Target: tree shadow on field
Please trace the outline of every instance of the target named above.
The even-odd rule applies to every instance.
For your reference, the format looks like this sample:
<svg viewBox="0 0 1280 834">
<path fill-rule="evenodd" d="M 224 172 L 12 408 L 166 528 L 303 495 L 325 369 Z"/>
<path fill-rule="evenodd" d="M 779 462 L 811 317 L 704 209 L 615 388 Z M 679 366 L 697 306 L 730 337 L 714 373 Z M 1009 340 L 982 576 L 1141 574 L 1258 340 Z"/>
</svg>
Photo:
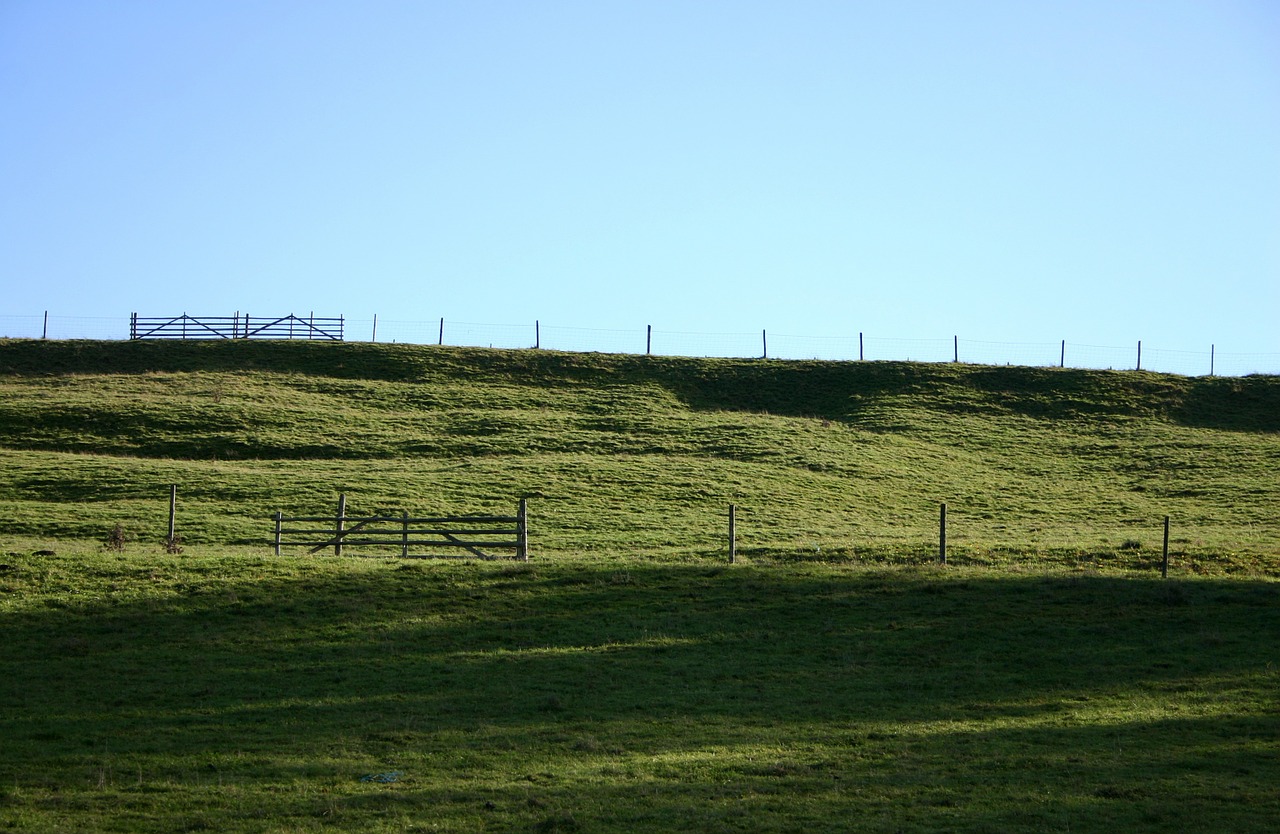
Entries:
<svg viewBox="0 0 1280 834">
<path fill-rule="evenodd" d="M 144 773 L 184 761 L 182 778 L 243 785 L 350 778 L 381 763 L 412 762 L 412 773 L 395 795 L 406 813 L 444 813 L 450 802 L 513 808 L 527 794 L 543 798 L 519 808 L 518 819 L 535 822 L 549 808 L 629 808 L 641 786 L 649 804 L 675 814 L 638 827 L 684 818 L 733 828 L 735 805 L 708 786 L 731 783 L 769 797 L 779 793 L 821 796 L 832 815 L 809 826 L 837 830 L 841 814 L 869 812 L 902 823 L 903 803 L 938 802 L 912 812 L 959 825 L 1052 823 L 1045 805 L 1026 818 L 1026 795 L 1060 789 L 1053 813 L 1069 814 L 1128 794 L 1154 814 L 1166 784 L 1179 773 L 1231 771 L 1243 791 L 1262 789 L 1277 767 L 1245 752 L 1252 739 L 1277 735 L 1273 640 L 1259 645 L 1258 635 L 1280 633 L 1280 587 L 1273 583 L 1200 580 L 1184 583 L 1105 578 L 958 578 L 936 571 L 839 572 L 828 567 L 629 566 L 617 568 L 387 563 L 385 569 L 307 574 L 287 580 L 241 578 L 191 585 L 176 596 L 6 613 L 0 727 L 9 743 L 0 783 L 88 784 L 104 751 Z M 1125 697 L 1161 702 L 1203 697 L 1205 704 L 1257 685 L 1269 668 L 1271 713 L 1224 719 L 1193 715 L 1097 725 L 1088 718 L 1095 704 Z M 546 771 L 546 761 L 595 762 L 600 777 L 587 786 Z M 315 801 L 280 792 L 271 799 L 284 816 L 322 813 Z M 449 781 L 462 771 L 505 782 L 506 789 L 476 787 L 462 799 Z M 723 750 L 789 750 L 761 754 L 747 766 Z M 1159 783 L 1134 794 L 1147 772 L 1160 772 Z M 986 785 L 982 805 L 969 807 L 978 784 Z M 1189 731 L 1218 741 L 1177 742 Z"/>
</svg>

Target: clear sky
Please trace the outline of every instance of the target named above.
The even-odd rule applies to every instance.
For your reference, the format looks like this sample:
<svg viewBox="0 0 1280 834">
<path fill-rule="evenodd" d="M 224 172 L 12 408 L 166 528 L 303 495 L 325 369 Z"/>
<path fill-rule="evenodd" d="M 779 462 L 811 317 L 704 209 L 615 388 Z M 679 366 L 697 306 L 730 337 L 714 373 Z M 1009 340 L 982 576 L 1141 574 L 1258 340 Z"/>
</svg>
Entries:
<svg viewBox="0 0 1280 834">
<path fill-rule="evenodd" d="M 886 0 L 879 2 L 796 0 L 414 0 L 181 0 L 0 0 L 0 315 L 104 316 L 305 312 L 410 321 L 541 322 L 573 327 L 840 335 L 1131 345 L 1137 340 L 1168 349 L 1280 353 L 1280 4 L 1270 0 Z"/>
</svg>

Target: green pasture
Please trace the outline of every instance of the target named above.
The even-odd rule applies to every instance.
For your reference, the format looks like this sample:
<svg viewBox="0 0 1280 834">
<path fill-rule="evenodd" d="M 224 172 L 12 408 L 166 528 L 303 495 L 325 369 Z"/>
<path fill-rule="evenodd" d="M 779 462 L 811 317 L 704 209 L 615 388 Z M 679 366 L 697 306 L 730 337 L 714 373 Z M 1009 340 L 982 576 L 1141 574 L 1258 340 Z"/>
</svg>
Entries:
<svg viewBox="0 0 1280 834">
<path fill-rule="evenodd" d="M 0 577 L 4 675 L 0 682 L 0 827 L 32 832 L 311 831 L 1271 831 L 1280 808 L 1279 584 L 1258 579 L 1042 573 L 931 566 L 880 568 L 827 562 L 728 564 L 575 557 L 524 564 L 266 556 L 204 547 L 179 556 L 94 550 L 9 558 Z"/>
<path fill-rule="evenodd" d="M 574 831 L 1273 831 L 1280 812 L 1280 378 L 1188 378 L 1145 373 L 943 365 L 715 360 L 362 344 L 0 341 L 0 830 L 41 832 Z M 510 513 L 526 497 L 531 515 L 531 562 L 399 559 L 377 554 L 271 554 L 272 515 L 329 513 L 344 492 L 350 513 Z M 179 553 L 164 549 L 170 484 L 178 485 Z M 948 504 L 948 565 L 936 564 L 939 504 Z M 727 507 L 737 506 L 739 563 L 727 563 Z M 1164 516 L 1171 517 L 1169 580 L 1159 575 Z"/>
<path fill-rule="evenodd" d="M 0 343 L 0 509 L 12 534 L 102 541 L 117 524 L 138 541 L 158 541 L 166 533 L 169 484 L 180 487 L 179 532 L 187 543 L 267 544 L 272 514 L 315 515 L 335 510 L 338 493 L 346 493 L 352 515 L 392 509 L 421 513 L 512 512 L 520 497 L 529 498 L 537 552 L 546 559 L 578 552 L 703 557 L 726 550 L 727 505 L 738 506 L 740 548 L 775 554 L 842 551 L 866 558 L 916 558 L 936 548 L 939 505 L 945 502 L 957 557 L 989 562 L 1014 553 L 1036 559 L 1099 562 L 1159 550 L 1164 516 L 1171 516 L 1174 563 L 1204 571 L 1244 562 L 1272 572 L 1279 556 L 1280 378 L 1184 378 L 1145 373 L 893 363 L 717 360 L 314 342 L 144 343 L 8 341 Z"/>
</svg>

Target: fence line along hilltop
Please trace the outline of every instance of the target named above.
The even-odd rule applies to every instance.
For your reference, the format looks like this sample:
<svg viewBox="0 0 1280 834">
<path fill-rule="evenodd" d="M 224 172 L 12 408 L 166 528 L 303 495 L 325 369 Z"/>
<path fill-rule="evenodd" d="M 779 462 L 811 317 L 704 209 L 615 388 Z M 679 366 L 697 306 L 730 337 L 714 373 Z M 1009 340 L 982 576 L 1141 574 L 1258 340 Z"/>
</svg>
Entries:
<svg viewBox="0 0 1280 834">
<path fill-rule="evenodd" d="M 961 362 L 971 364 L 1069 367 L 1085 369 L 1146 370 L 1190 376 L 1280 374 L 1280 353 L 1221 352 L 1214 343 L 1199 351 L 1151 347 L 1137 340 L 1130 346 L 1099 346 L 1060 340 L 1037 343 L 1016 343 L 964 339 L 958 336 L 924 339 L 881 337 L 856 333 L 840 336 L 802 335 L 767 332 L 711 333 L 659 330 L 650 325 L 627 330 L 548 325 L 536 321 L 525 324 L 473 323 L 440 319 L 422 320 L 355 319 L 294 314 L 263 316 L 237 312 L 232 316 L 191 316 L 187 315 L 108 317 L 51 316 L 47 312 L 38 316 L 0 315 L 0 338 L 121 340 L 147 338 L 190 339 L 263 338 L 387 342 L 457 346 L 698 357 L 789 359 L 793 360 Z"/>
</svg>

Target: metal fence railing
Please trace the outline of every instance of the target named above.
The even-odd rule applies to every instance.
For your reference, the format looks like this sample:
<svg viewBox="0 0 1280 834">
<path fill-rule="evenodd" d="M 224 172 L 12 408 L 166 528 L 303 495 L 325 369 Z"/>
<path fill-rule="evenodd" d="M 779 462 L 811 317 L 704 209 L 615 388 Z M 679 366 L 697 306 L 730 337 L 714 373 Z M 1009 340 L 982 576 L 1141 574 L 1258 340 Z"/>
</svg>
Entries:
<svg viewBox="0 0 1280 834">
<path fill-rule="evenodd" d="M 174 317 L 139 317 L 137 313 L 131 314 L 129 336 L 131 340 L 148 339 L 204 340 L 215 339 L 312 339 L 344 341 L 344 318 L 316 318 L 313 314 L 305 319 L 292 314 L 280 317 L 252 317 L 247 313 L 242 316 L 238 312 L 232 317 L 197 317 L 184 314 Z"/>
</svg>

